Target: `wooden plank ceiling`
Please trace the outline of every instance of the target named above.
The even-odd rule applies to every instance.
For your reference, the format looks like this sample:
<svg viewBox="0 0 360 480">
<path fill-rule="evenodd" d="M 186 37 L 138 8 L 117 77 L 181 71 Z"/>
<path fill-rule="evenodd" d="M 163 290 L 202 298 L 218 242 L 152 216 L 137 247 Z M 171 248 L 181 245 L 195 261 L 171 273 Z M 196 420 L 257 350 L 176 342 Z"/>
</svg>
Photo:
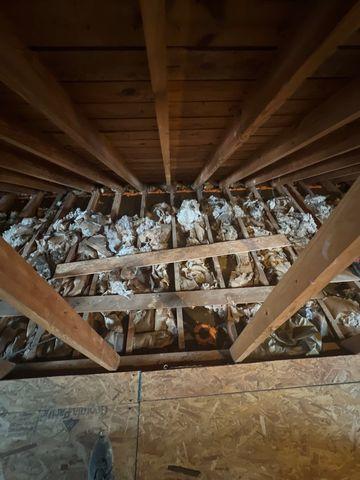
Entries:
<svg viewBox="0 0 360 480">
<path fill-rule="evenodd" d="M 76 0 L 39 0 L 11 2 L 0 0 L 0 12 L 9 21 L 18 38 L 39 59 L 69 96 L 76 111 L 103 135 L 110 152 L 128 169 L 136 185 L 165 182 L 166 148 L 167 123 L 166 116 L 169 111 L 170 165 L 167 180 L 193 182 L 208 165 L 234 119 L 257 93 L 254 89 L 269 73 L 300 25 L 306 37 L 311 13 L 323 8 L 336 13 L 334 21 L 329 13 L 328 27 L 339 28 L 339 44 L 322 55 L 320 63 L 299 85 L 272 113 L 211 175 L 214 180 L 224 180 L 286 132 L 289 127 L 294 127 L 313 110 L 360 75 L 359 2 L 348 0 L 330 0 L 326 2 L 295 2 L 291 0 L 228 0 L 220 1 L 174 0 L 165 2 L 167 51 L 161 50 L 162 31 L 155 32 L 148 24 L 145 43 L 143 23 L 154 21 L 154 15 L 142 16 L 138 0 Z M 94 168 L 99 174 L 99 183 L 112 187 L 124 182 L 123 170 L 109 168 L 110 162 L 99 161 L 101 155 L 77 140 L 76 135 L 64 130 L 37 106 L 36 99 L 30 104 L 5 82 L 0 84 L 0 100 L 5 117 L 46 138 L 46 145 L 66 151 L 67 165 L 54 161 L 58 178 L 68 170 L 70 161 L 86 163 L 90 171 L 76 182 L 94 180 Z M 0 149 L 26 158 L 21 145 L 1 140 Z M 26 160 L 42 165 L 50 159 L 27 146 Z M 168 107 L 159 106 L 167 83 Z M 161 51 L 161 58 L 156 58 L 156 47 Z M 163 2 L 155 1 L 160 12 Z M 160 144 L 159 130 L 165 143 Z M 162 68 L 167 60 L 167 72 Z"/>
</svg>

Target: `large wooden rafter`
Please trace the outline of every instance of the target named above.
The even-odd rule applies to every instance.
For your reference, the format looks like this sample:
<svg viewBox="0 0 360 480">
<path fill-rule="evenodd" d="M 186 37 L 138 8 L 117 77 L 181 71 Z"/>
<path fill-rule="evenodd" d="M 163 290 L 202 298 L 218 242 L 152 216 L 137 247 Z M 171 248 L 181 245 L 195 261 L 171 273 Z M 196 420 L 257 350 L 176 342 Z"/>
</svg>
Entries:
<svg viewBox="0 0 360 480">
<path fill-rule="evenodd" d="M 45 329 L 108 370 L 116 370 L 121 359 L 114 350 L 88 325 L 82 319 L 52 287 L 43 279 L 34 270 L 20 255 L 0 237 L 0 297 L 5 300 L 20 312 L 41 326 Z"/>
<path fill-rule="evenodd" d="M 360 148 L 360 125 L 358 121 L 353 124 L 348 125 L 313 144 L 287 157 L 276 164 L 272 165 L 257 173 L 254 177 L 251 177 L 245 182 L 249 185 L 255 185 L 287 175 L 307 167 L 318 164 L 326 160 L 352 151 Z"/>
<path fill-rule="evenodd" d="M 341 272 L 360 254 L 360 224 L 358 220 L 358 207 L 360 200 L 360 179 L 358 179 L 336 208 L 330 217 L 313 238 L 295 263 L 288 271 L 269 295 L 251 322 L 243 331 L 231 348 L 231 354 L 235 362 L 242 361 L 253 351 L 274 331 L 293 315 L 313 296 L 323 289 L 335 275 Z"/>
<path fill-rule="evenodd" d="M 319 176 L 328 173 L 332 172 L 335 174 L 336 171 L 346 168 L 355 166 L 359 166 L 360 162 L 360 151 L 358 152 L 350 153 L 346 155 L 340 157 L 336 157 L 331 160 L 320 163 L 297 171 L 293 173 L 280 178 L 278 179 L 279 184 L 288 184 L 299 181 L 301 180 Z"/>
<path fill-rule="evenodd" d="M 15 122 L 7 118 L 2 117 L 0 120 L 0 139 L 8 143 L 44 159 L 52 163 L 91 180 L 96 183 L 100 183 L 110 188 L 119 189 L 119 184 L 108 175 L 103 172 L 98 168 L 94 167 L 75 154 L 57 145 L 56 142 L 24 125 L 19 122 Z"/>
<path fill-rule="evenodd" d="M 7 183 L 11 185 L 17 185 L 21 187 L 25 187 L 29 188 L 33 190 L 39 190 L 41 191 L 58 193 L 62 192 L 66 189 L 59 186 L 44 180 L 26 175 L 21 173 L 15 172 L 8 170 L 4 170 L 0 168 L 0 183 Z"/>
<path fill-rule="evenodd" d="M 29 158 L 23 155 L 9 151 L 0 150 L 0 167 L 9 170 L 47 181 L 84 191 L 91 192 L 94 187 L 93 183 L 51 165 L 43 161 L 38 162 L 36 158 Z"/>
<path fill-rule="evenodd" d="M 97 131 L 81 112 L 75 106 L 68 95 L 55 78 L 39 60 L 35 54 L 28 50 L 14 32 L 12 28 L 4 17 L 0 15 L 0 80 L 9 88 L 15 92 L 31 105 L 40 111 L 53 123 L 74 141 L 111 170 L 139 190 L 143 189 L 141 182 L 135 177 L 124 163 L 117 152 L 104 135 Z"/>
<path fill-rule="evenodd" d="M 263 169 L 273 164 L 279 160 L 314 142 L 360 117 L 360 97 L 359 80 L 356 79 L 317 107 L 307 115 L 293 128 L 274 140 L 268 145 L 245 161 L 243 165 L 222 182 L 227 185 L 232 184 L 249 176 L 254 175 L 254 183 L 257 184 L 255 172 Z"/>
<path fill-rule="evenodd" d="M 161 149 L 166 181 L 167 186 L 171 184 L 170 146 L 169 107 L 168 97 L 167 76 L 166 32 L 166 21 L 165 0 L 140 0 L 140 4 L 145 38 L 148 61 L 150 73 L 152 89 L 155 100 L 155 106 Z"/>
<path fill-rule="evenodd" d="M 360 27 L 360 2 L 335 1 L 327 2 L 319 1 L 311 8 L 311 15 L 307 18 L 306 25 L 301 25 L 296 33 L 279 55 L 268 74 L 259 82 L 254 87 L 248 101 L 244 102 L 241 114 L 234 122 L 211 158 L 206 164 L 194 183 L 194 188 L 198 188 L 242 145 L 270 118 L 298 88 L 305 79 L 309 76 L 335 51 L 337 46 L 343 42 L 356 30 Z"/>
</svg>

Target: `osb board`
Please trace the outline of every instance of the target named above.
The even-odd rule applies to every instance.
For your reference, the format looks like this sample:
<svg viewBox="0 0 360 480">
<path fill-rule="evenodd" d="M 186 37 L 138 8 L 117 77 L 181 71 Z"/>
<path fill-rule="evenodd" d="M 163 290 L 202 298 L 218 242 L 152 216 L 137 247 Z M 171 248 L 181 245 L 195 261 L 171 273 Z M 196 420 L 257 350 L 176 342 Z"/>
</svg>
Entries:
<svg viewBox="0 0 360 480">
<path fill-rule="evenodd" d="M 223 480 L 228 479 L 260 480 L 269 479 L 300 480 L 316 479 L 337 480 L 341 479 L 352 480 L 358 479 L 360 457 L 357 444 L 360 439 L 358 422 L 359 384 L 348 384 L 269 391 L 145 402 L 141 404 L 137 470 L 137 480 L 179 480 L 193 477 L 169 471 L 167 466 L 174 465 L 200 471 L 199 479 Z"/>
<path fill-rule="evenodd" d="M 138 405 L 113 404 L 109 405 L 102 403 L 98 405 L 76 407 L 70 406 L 59 408 L 27 409 L 19 411 L 3 412 L 0 418 L 0 479 L 13 480 L 28 480 L 51 479 L 82 480 L 87 478 L 87 472 L 89 456 L 99 432 L 103 431 L 107 433 L 112 444 L 114 459 L 114 470 L 117 478 L 133 480 L 135 472 L 135 466 L 138 414 Z"/>
<path fill-rule="evenodd" d="M 159 399 L 215 395 L 220 394 L 284 388 L 313 385 L 334 384 L 360 381 L 360 356 L 337 356 L 330 359 L 325 357 L 271 361 L 258 363 L 182 369 L 165 371 L 143 372 L 141 383 L 141 401 L 149 401 Z"/>
<path fill-rule="evenodd" d="M 124 372 L 120 374 L 116 373 L 76 376 L 64 376 L 2 381 L 0 385 L 0 411 L 7 410 L 20 410 L 24 408 L 30 409 L 71 406 L 88 406 L 101 404 L 122 403 L 129 404 L 138 402 L 138 372 Z"/>
<path fill-rule="evenodd" d="M 86 479 L 89 456 L 99 432 L 107 432 L 112 443 L 116 478 L 133 479 L 135 474 L 135 466 L 138 420 L 137 388 L 138 384 L 138 373 L 113 374 L 6 381 L 1 381 L 0 389 L 0 480 L 64 479 L 77 480 Z"/>
</svg>

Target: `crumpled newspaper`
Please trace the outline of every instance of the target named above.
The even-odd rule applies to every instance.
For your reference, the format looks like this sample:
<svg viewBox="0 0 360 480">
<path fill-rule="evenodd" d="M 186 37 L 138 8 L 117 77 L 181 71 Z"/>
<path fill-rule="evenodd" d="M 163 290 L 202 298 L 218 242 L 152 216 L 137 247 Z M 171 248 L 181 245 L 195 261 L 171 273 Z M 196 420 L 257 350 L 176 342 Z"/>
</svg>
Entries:
<svg viewBox="0 0 360 480">
<path fill-rule="evenodd" d="M 234 211 L 232 207 L 225 199 L 213 195 L 208 198 L 207 202 L 210 208 L 211 214 L 215 222 L 215 227 L 217 232 L 216 239 L 220 241 L 226 241 L 235 240 L 239 237 L 237 231 L 232 224 L 234 217 Z"/>
<path fill-rule="evenodd" d="M 45 220 L 45 218 L 28 217 L 30 218 L 24 218 L 19 222 L 14 224 L 7 230 L 2 234 L 3 239 L 10 245 L 14 248 L 18 249 L 25 245 L 25 243 L 31 239 L 34 234 L 41 226 Z"/>
<path fill-rule="evenodd" d="M 254 272 L 254 267 L 253 262 L 249 254 L 240 254 L 236 256 L 237 260 L 237 264 L 235 269 L 231 272 L 229 282 L 229 286 L 233 288 L 238 287 L 253 285 L 258 282 Z"/>
<path fill-rule="evenodd" d="M 200 211 L 200 207 L 198 201 L 191 199 L 193 200 L 183 200 L 183 201 L 177 214 L 177 220 L 181 227 L 182 231 L 187 233 L 186 244 L 190 246 L 193 245 L 204 244 L 208 243 L 205 232 L 205 225 L 202 213 Z"/>
<path fill-rule="evenodd" d="M 267 201 L 269 209 L 273 212 L 280 227 L 280 233 L 284 234 L 294 243 L 299 246 L 305 246 L 313 235 L 317 232 L 317 226 L 311 214 L 296 212 L 290 201 L 287 197 L 275 197 Z"/>
<path fill-rule="evenodd" d="M 197 260 L 191 260 L 181 263 L 180 268 L 180 280 L 181 290 L 210 289 L 217 288 L 218 284 L 216 279 L 213 273 L 212 273 L 204 260 L 199 259 Z"/>
<path fill-rule="evenodd" d="M 134 340 L 134 349 L 149 348 L 147 349 L 162 348 L 172 344 L 177 333 L 176 323 L 172 311 L 169 309 L 156 309 L 158 310 L 137 311 L 133 318 L 135 331 Z"/>
<path fill-rule="evenodd" d="M 329 334 L 327 323 L 324 316 L 315 302 L 310 301 L 292 317 L 268 337 L 251 355 L 251 359 L 263 359 L 280 356 L 303 355 L 316 355 L 320 353 L 322 348 L 322 339 Z M 229 309 L 229 313 L 234 321 L 241 324 L 244 329 L 249 322 L 250 324 L 257 311 L 261 308 L 261 304 L 252 304 L 248 305 L 232 305 Z"/>
<path fill-rule="evenodd" d="M 346 298 L 335 296 L 329 296 L 324 299 L 324 302 L 338 325 L 341 331 L 345 337 L 349 337 L 360 333 L 360 307 L 358 302 L 354 300 Z"/>
<path fill-rule="evenodd" d="M 322 221 L 329 217 L 332 211 L 332 207 L 327 202 L 327 196 L 323 195 L 312 195 L 308 194 L 304 199 L 305 204 L 311 208 L 312 208 L 318 218 Z"/>
<path fill-rule="evenodd" d="M 291 265 L 282 249 L 272 249 L 270 250 L 265 250 L 258 252 L 258 256 L 264 267 L 266 275 L 270 282 L 271 283 L 278 283 L 282 276 L 287 272 Z"/>
</svg>

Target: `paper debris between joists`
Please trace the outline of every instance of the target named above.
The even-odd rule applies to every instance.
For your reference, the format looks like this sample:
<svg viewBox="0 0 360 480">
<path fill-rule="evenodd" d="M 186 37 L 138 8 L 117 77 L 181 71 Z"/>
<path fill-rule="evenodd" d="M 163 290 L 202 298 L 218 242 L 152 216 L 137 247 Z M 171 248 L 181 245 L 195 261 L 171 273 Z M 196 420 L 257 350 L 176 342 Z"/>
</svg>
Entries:
<svg viewBox="0 0 360 480">
<path fill-rule="evenodd" d="M 314 212 L 317 217 L 322 221 L 329 217 L 333 209 L 333 207 L 327 203 L 327 196 L 323 195 L 312 195 L 308 194 L 304 199 L 305 204 L 311 208 Z"/>
<path fill-rule="evenodd" d="M 221 241 L 228 241 L 235 240 L 239 237 L 236 229 L 233 225 L 235 215 L 233 207 L 223 198 L 216 197 L 212 194 L 207 200 L 211 215 L 214 220 L 216 233 L 216 240 Z"/>
<path fill-rule="evenodd" d="M 177 220 L 182 230 L 187 236 L 186 243 L 188 246 L 208 243 L 205 231 L 205 225 L 202 213 L 200 211 L 200 206 L 197 201 L 192 199 L 193 200 L 184 200 L 181 205 L 179 210 L 177 213 Z"/>
<path fill-rule="evenodd" d="M 284 234 L 295 244 L 299 246 L 305 246 L 317 230 L 316 224 L 311 214 L 306 213 L 296 212 L 290 201 L 287 197 L 275 197 L 267 201 L 267 203 L 269 208 L 275 216 L 280 228 L 280 233 Z"/>
</svg>

